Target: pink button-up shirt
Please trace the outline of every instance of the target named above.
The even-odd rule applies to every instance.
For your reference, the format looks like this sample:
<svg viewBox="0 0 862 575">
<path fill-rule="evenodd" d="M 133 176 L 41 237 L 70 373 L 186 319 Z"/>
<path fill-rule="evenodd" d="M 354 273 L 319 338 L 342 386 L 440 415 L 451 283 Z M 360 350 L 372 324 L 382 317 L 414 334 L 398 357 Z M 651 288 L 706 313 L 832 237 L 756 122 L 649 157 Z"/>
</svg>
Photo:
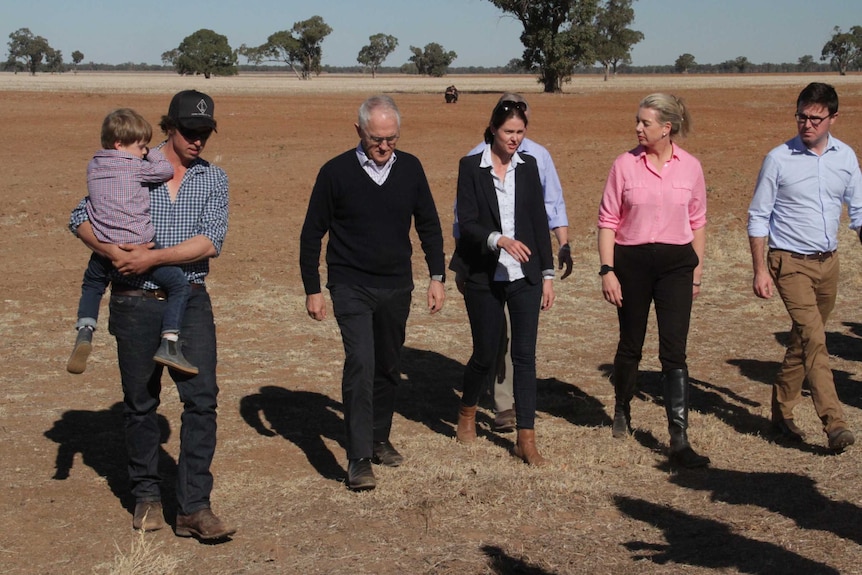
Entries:
<svg viewBox="0 0 862 575">
<path fill-rule="evenodd" d="M 648 160 L 644 148 L 640 146 L 616 158 L 608 176 L 599 210 L 598 227 L 615 230 L 615 243 L 622 245 L 639 245 L 653 243 L 683 245 L 693 241 L 693 231 L 706 225 L 706 193 L 704 177 L 700 163 L 697 159 L 674 144 L 672 157 L 659 173 Z"/>
</svg>

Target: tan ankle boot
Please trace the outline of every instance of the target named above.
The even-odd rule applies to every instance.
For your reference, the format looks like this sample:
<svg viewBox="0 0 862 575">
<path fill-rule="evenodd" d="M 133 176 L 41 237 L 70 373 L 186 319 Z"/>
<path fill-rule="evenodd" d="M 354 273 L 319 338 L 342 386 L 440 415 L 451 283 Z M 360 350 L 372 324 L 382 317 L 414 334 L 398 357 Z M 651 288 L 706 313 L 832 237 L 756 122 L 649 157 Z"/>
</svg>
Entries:
<svg viewBox="0 0 862 575">
<path fill-rule="evenodd" d="M 535 431 L 532 429 L 518 429 L 517 434 L 517 442 L 512 452 L 514 456 L 522 460 L 529 465 L 540 467 L 548 464 L 550 462 L 538 453 L 535 442 Z"/>
<path fill-rule="evenodd" d="M 476 431 L 475 414 L 476 416 L 477 406 L 468 407 L 461 404 L 459 410 L 456 434 L 457 441 L 465 444 L 474 442 L 477 438 Z"/>
</svg>

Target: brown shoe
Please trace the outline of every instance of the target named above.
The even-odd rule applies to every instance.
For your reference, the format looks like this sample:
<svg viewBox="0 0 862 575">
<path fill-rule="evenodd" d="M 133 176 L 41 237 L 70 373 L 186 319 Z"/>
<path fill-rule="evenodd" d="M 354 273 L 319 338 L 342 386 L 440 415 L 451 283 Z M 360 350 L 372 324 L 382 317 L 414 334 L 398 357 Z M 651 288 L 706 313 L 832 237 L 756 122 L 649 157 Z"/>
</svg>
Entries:
<svg viewBox="0 0 862 575">
<path fill-rule="evenodd" d="M 163 528 L 167 525 L 164 519 L 162 504 L 158 501 L 145 501 L 136 503 L 133 518 L 133 530 L 148 532 L 155 531 Z"/>
<path fill-rule="evenodd" d="M 855 443 L 855 436 L 849 429 L 843 428 L 837 428 L 828 434 L 828 442 L 829 448 L 836 452 L 840 452 Z"/>
<path fill-rule="evenodd" d="M 512 455 L 520 459 L 529 465 L 539 467 L 547 465 L 550 462 L 538 453 L 535 442 L 535 431 L 532 429 L 518 429 L 517 434 L 517 441 L 512 451 Z"/>
<path fill-rule="evenodd" d="M 508 409 L 496 413 L 494 423 L 494 430 L 501 433 L 506 433 L 514 431 L 516 428 L 516 417 L 514 409 Z"/>
<path fill-rule="evenodd" d="M 772 422 L 773 428 L 780 436 L 783 439 L 791 442 L 798 443 L 804 442 L 805 438 L 805 434 L 795 423 L 793 419 L 784 419 Z"/>
<path fill-rule="evenodd" d="M 181 537 L 196 537 L 203 540 L 223 539 L 232 535 L 236 532 L 236 529 L 231 527 L 226 524 L 213 513 L 210 508 L 204 508 L 190 515 L 177 515 L 175 534 Z"/>
<path fill-rule="evenodd" d="M 456 433 L 456 438 L 458 442 L 467 444 L 473 442 L 477 439 L 475 418 L 477 409 L 477 406 L 467 407 L 460 403 Z"/>
</svg>

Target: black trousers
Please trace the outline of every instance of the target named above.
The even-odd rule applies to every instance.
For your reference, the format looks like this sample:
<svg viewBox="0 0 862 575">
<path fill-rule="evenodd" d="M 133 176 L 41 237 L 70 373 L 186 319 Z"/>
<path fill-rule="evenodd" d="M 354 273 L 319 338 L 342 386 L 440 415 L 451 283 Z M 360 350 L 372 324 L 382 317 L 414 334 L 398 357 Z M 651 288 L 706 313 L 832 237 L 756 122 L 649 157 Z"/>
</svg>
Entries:
<svg viewBox="0 0 862 575">
<path fill-rule="evenodd" d="M 663 370 L 686 368 L 686 350 L 692 304 L 692 292 L 693 272 L 699 261 L 691 244 L 680 245 L 660 244 L 645 244 L 634 246 L 616 245 L 614 251 L 614 269 L 622 287 L 623 305 L 618 310 L 619 330 L 620 336 L 615 361 L 625 364 L 638 364 L 641 358 L 651 304 L 654 303 L 659 335 L 659 359 Z"/>
<path fill-rule="evenodd" d="M 342 381 L 342 397 L 346 430 L 347 459 L 371 458 L 373 443 L 389 440 L 398 384 L 400 380 L 400 356 L 405 339 L 406 325 L 410 309 L 412 288 L 386 289 L 344 285 L 332 285 L 330 291 L 334 313 L 341 332 L 345 354 Z"/>
<path fill-rule="evenodd" d="M 504 306 L 508 306 L 511 328 L 511 355 L 513 367 L 514 396 L 517 427 L 523 429 L 533 429 L 536 409 L 536 342 L 542 296 L 542 284 L 530 284 L 525 278 L 511 282 L 493 282 L 490 286 L 471 282 L 466 282 L 464 295 L 473 339 L 473 352 L 464 371 L 462 403 L 467 406 L 477 405 L 483 387 L 496 372 L 501 343 L 501 337 L 505 337 L 505 323 Z"/>
</svg>

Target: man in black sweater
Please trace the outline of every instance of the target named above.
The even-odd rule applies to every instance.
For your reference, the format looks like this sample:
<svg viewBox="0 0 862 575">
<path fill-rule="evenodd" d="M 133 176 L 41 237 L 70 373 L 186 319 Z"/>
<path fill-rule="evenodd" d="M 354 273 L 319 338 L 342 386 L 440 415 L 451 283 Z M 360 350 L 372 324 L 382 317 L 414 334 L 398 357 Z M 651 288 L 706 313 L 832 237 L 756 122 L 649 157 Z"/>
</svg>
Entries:
<svg viewBox="0 0 862 575">
<path fill-rule="evenodd" d="M 326 319 L 326 305 L 320 285 L 319 261 L 323 235 L 329 234 L 326 256 L 328 277 L 327 283 L 345 349 L 342 390 L 347 442 L 348 488 L 358 491 L 372 489 L 377 485 L 370 463 L 397 467 L 404 460 L 389 440 L 397 386 L 400 379 L 400 358 L 413 291 L 411 224 L 415 224 L 431 277 L 427 295 L 428 310 L 433 314 L 442 308 L 444 301 L 445 262 L 442 233 L 436 207 L 421 163 L 415 156 L 394 150 L 400 134 L 400 114 L 394 101 L 387 96 L 372 96 L 360 106 L 356 128 L 360 145 L 328 161 L 319 172 L 311 197 L 300 239 L 300 266 L 309 316 L 318 321 Z"/>
</svg>

